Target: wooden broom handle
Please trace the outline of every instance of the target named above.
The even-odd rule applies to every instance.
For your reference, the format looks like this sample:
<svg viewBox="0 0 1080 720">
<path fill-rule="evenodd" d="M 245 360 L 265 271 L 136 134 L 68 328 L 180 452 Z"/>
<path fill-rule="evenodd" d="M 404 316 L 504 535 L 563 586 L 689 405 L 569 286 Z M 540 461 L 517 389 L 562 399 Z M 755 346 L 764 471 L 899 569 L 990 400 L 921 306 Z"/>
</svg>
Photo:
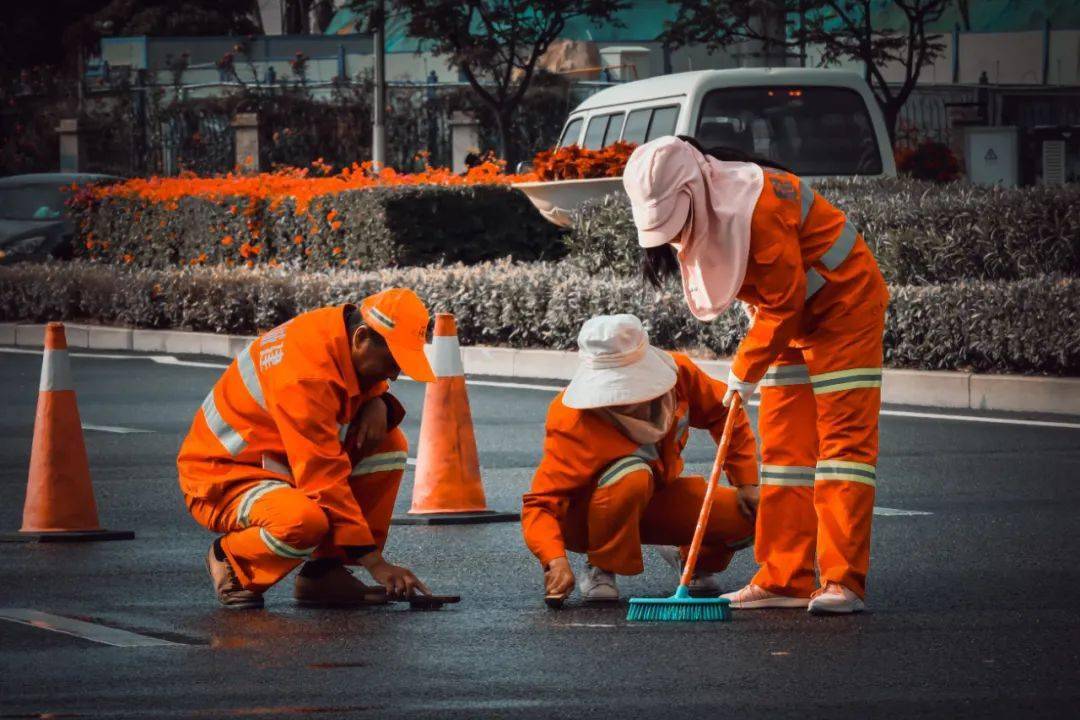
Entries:
<svg viewBox="0 0 1080 720">
<path fill-rule="evenodd" d="M 717 453 L 708 483 L 704 499 L 680 583 L 683 586 L 688 586 L 693 577 L 708 521 L 710 516 L 714 491 L 719 482 L 733 433 L 735 420 L 742 405 L 741 395 L 736 392 L 729 407 Z"/>
</svg>

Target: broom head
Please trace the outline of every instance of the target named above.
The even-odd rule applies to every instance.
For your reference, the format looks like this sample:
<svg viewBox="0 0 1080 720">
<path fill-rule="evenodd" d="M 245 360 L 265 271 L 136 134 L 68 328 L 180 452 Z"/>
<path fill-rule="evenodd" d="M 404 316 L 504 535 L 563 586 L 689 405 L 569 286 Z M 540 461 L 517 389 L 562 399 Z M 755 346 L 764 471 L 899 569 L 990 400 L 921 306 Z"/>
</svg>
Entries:
<svg viewBox="0 0 1080 720">
<path fill-rule="evenodd" d="M 673 596 L 666 598 L 630 598 L 627 617 L 627 621 L 682 621 L 686 622 L 709 621 L 731 621 L 730 601 L 725 598 L 697 598 L 690 595 L 687 585 L 680 585 Z"/>
</svg>

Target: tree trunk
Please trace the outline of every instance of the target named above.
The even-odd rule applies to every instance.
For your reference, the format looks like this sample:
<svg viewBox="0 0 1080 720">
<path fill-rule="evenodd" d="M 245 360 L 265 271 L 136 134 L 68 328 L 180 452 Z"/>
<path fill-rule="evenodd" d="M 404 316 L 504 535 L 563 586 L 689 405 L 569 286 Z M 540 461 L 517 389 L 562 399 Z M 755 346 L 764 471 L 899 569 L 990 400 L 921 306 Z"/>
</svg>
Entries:
<svg viewBox="0 0 1080 720">
<path fill-rule="evenodd" d="M 881 103 L 881 107 L 889 139 L 890 146 L 894 148 L 896 140 L 896 128 L 903 103 L 894 101 L 889 103 Z"/>
<path fill-rule="evenodd" d="M 497 151 L 499 158 L 505 161 L 507 171 L 514 172 L 514 165 L 517 161 L 516 154 L 511 140 L 512 120 L 512 111 L 498 110 L 494 113 L 498 132 L 498 146 Z"/>
</svg>

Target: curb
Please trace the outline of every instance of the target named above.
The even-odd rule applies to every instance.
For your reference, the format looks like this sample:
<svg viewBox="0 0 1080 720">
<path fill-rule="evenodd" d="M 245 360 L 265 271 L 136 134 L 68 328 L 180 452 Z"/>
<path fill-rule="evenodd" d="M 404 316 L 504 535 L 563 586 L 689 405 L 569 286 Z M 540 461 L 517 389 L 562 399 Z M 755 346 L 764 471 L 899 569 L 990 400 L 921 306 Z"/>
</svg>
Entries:
<svg viewBox="0 0 1080 720">
<path fill-rule="evenodd" d="M 941 408 L 1080 415 L 1080 378 L 976 374 L 967 372 L 927 371 L 885 368 L 883 375 L 882 403 Z M 232 358 L 254 338 L 249 336 L 167 330 L 134 329 L 65 323 L 69 348 L 204 355 Z M 577 365 L 576 353 L 569 351 L 472 346 L 461 347 L 464 367 L 467 374 L 531 380 L 570 380 Z M 0 345 L 32 347 L 42 347 L 45 326 L 41 324 L 0 323 Z M 711 376 L 724 380 L 728 374 L 729 360 L 698 360 L 697 364 Z"/>
</svg>

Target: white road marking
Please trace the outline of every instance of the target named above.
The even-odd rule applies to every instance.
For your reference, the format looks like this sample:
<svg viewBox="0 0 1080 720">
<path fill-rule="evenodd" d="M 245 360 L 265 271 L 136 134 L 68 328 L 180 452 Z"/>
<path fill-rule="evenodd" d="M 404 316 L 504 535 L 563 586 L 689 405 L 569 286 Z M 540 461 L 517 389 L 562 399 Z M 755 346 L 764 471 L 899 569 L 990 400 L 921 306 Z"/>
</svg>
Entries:
<svg viewBox="0 0 1080 720">
<path fill-rule="evenodd" d="M 1074 422 L 1038 420 L 1019 418 L 1005 418 L 882 409 L 879 414 L 886 416 L 949 421 L 1071 429 L 1080 429 L 1080 423 Z M 229 365 L 183 360 L 165 355 L 114 355 L 83 353 L 72 353 L 71 357 L 83 358 L 131 360 L 135 359 L 150 360 L 158 364 L 217 369 L 225 370 Z M 543 391 L 557 393 L 564 389 L 564 386 L 483 380 L 466 380 L 468 385 L 472 385 Z M 43 351 L 19 348 L 0 348 L 0 352 L 41 355 Z M 759 401 L 752 400 L 750 406 L 759 406 Z M 412 382 L 410 378 L 402 377 L 401 380 Z"/>
<path fill-rule="evenodd" d="M 83 430 L 120 434 L 151 434 L 155 431 L 142 429 L 113 426 L 98 425 L 83 423 L 82 426 Z"/>
<path fill-rule="evenodd" d="M 875 506 L 873 509 L 873 514 L 880 516 L 925 516 L 932 515 L 933 512 L 899 509 Z"/>
<path fill-rule="evenodd" d="M 0 620 L 5 620 L 76 637 L 111 646 L 124 647 L 178 646 L 183 644 L 163 639 L 147 636 L 124 630 L 24 608 L 0 608 Z"/>
<path fill-rule="evenodd" d="M 615 624 L 593 623 L 569 623 L 563 626 L 566 627 L 576 627 L 599 628 L 613 628 L 617 626 Z"/>
</svg>

